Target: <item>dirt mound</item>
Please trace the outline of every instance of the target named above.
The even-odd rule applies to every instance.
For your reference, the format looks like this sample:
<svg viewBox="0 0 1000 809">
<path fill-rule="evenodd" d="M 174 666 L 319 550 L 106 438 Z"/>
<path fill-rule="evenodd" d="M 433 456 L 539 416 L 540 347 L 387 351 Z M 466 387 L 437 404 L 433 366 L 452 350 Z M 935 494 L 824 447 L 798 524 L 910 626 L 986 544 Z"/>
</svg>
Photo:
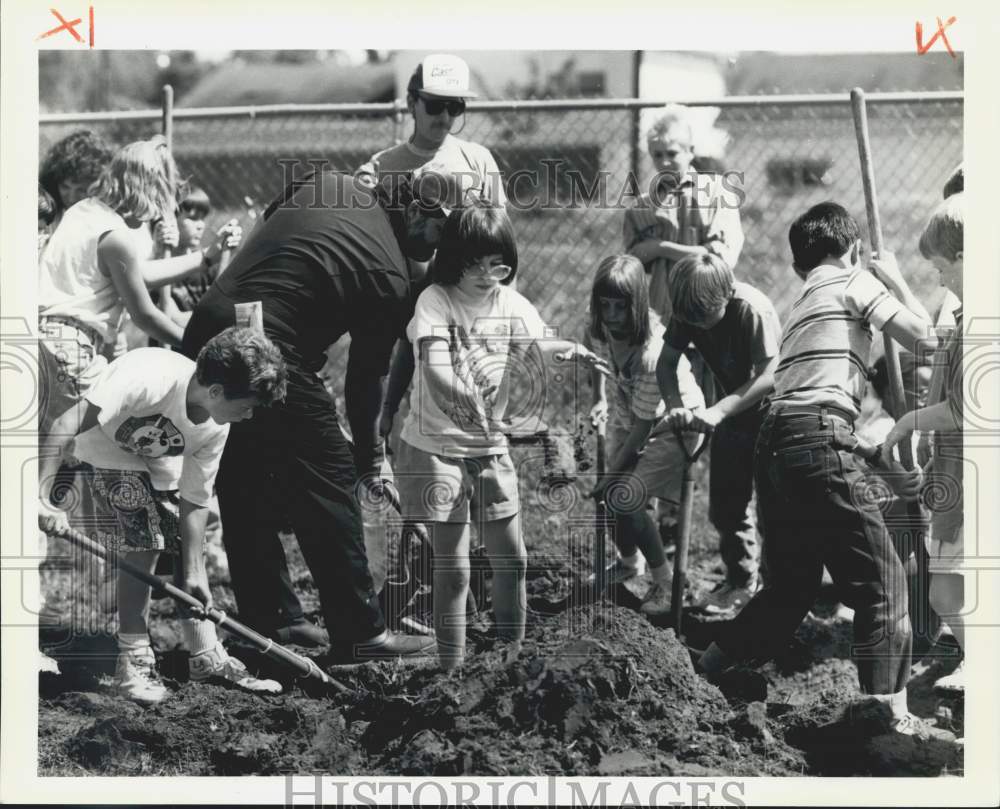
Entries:
<svg viewBox="0 0 1000 809">
<path fill-rule="evenodd" d="M 659 628 L 623 603 L 625 592 L 599 604 L 580 605 L 572 600 L 574 577 L 563 560 L 538 554 L 529 572 L 529 599 L 556 609 L 530 612 L 525 643 L 517 650 L 498 644 L 487 612 L 469 628 L 469 653 L 462 671 L 444 675 L 433 658 L 415 662 L 380 662 L 330 671 L 352 691 L 346 696 L 319 691 L 270 660 L 230 641 L 231 650 L 258 674 L 282 680 L 287 692 L 278 696 L 258 696 L 231 689 L 187 682 L 187 659 L 169 603 L 154 603 L 153 638 L 171 696 L 159 705 L 144 710 L 113 694 L 109 681 L 115 654 L 114 639 L 102 634 L 46 645 L 58 660 L 62 674 L 40 674 L 39 774 L 87 773 L 98 775 L 271 775 L 289 773 L 430 776 L 471 775 L 654 776 L 913 775 L 962 774 L 961 746 L 886 738 L 887 717 L 857 707 L 856 668 L 847 658 L 851 641 L 850 624 L 833 616 L 809 615 L 784 653 L 759 671 L 737 670 L 713 685 L 694 672 L 689 653 L 669 629 Z M 956 663 L 954 653 L 928 662 L 910 683 L 911 707 L 961 734 L 962 702 L 943 704 L 933 696 L 933 681 Z"/>
</svg>

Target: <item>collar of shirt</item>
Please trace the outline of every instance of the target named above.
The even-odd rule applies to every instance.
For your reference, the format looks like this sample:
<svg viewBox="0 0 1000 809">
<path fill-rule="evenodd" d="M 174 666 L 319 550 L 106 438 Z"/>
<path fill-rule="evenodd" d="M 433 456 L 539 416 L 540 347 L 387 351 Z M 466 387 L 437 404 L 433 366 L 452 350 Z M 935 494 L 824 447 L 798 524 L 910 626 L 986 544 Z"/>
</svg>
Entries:
<svg viewBox="0 0 1000 809">
<path fill-rule="evenodd" d="M 803 294 L 815 285 L 831 280 L 842 275 L 845 280 L 858 270 L 834 265 L 820 265 L 811 271 L 805 280 L 803 290 Z"/>
<path fill-rule="evenodd" d="M 679 196 L 692 191 L 696 188 L 696 184 L 692 176 L 687 176 L 678 186 L 669 186 L 665 185 L 665 177 L 659 181 L 659 188 L 661 192 L 665 194 Z"/>
</svg>

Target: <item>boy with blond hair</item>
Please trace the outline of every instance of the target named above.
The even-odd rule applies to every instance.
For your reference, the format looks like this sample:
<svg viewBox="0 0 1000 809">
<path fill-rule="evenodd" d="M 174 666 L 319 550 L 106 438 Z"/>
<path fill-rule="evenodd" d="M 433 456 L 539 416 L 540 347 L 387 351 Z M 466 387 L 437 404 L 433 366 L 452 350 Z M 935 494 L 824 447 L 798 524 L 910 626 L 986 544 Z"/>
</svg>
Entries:
<svg viewBox="0 0 1000 809">
<path fill-rule="evenodd" d="M 671 309 L 668 281 L 670 273 L 676 262 L 686 257 L 713 254 L 719 256 L 732 268 L 736 265 L 744 240 L 739 213 L 739 198 L 725 187 L 721 178 L 710 174 L 699 174 L 692 169 L 694 154 L 693 135 L 688 108 L 670 104 L 654 122 L 647 134 L 647 146 L 656 173 L 647 192 L 638 198 L 634 207 L 625 211 L 623 233 L 624 249 L 643 263 L 650 278 L 650 306 L 667 322 Z"/>
<path fill-rule="evenodd" d="M 963 410 L 962 311 L 960 306 L 955 311 L 955 327 L 936 353 L 927 406 L 908 412 L 897 421 L 882 444 L 883 460 L 891 462 L 893 446 L 908 439 L 913 431 L 933 431 L 932 457 L 923 471 L 927 489 L 937 494 L 926 503 L 931 512 L 929 542 L 931 579 L 929 598 L 933 609 L 946 620 L 961 648 L 965 650 L 964 621 L 961 614 L 964 606 L 963 479 Z M 964 225 L 963 194 L 959 192 L 949 197 L 937 208 L 924 229 L 919 244 L 922 256 L 930 261 L 940 273 L 941 283 L 954 295 L 961 297 L 964 253 Z M 935 683 L 936 690 L 947 693 L 964 693 L 964 659 L 955 670 Z"/>
<path fill-rule="evenodd" d="M 753 450 L 765 411 L 761 401 L 773 388 L 773 372 L 777 364 L 781 329 L 778 316 L 768 297 L 748 284 L 736 281 L 728 264 L 714 253 L 684 258 L 674 266 L 668 285 L 673 307 L 656 371 L 671 427 L 711 432 L 709 518 L 719 534 L 720 553 L 727 572 L 725 581 L 696 606 L 720 617 L 732 617 L 758 589 L 759 548 L 751 502 L 753 494 Z M 714 405 L 692 411 L 681 405 L 677 370 L 685 349 L 692 343 L 712 373 L 722 396 Z"/>
</svg>

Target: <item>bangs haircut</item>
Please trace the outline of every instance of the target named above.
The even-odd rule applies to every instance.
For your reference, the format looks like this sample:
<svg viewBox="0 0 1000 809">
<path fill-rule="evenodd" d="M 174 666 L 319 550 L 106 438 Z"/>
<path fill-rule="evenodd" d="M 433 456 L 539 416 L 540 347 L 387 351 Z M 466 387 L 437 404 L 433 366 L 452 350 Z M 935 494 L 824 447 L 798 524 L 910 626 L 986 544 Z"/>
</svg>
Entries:
<svg viewBox="0 0 1000 809">
<path fill-rule="evenodd" d="M 600 298 L 623 298 L 627 303 L 628 318 L 627 325 L 629 345 L 645 345 L 651 332 L 649 309 L 648 281 L 643 264 L 633 255 L 621 254 L 607 257 L 600 262 L 595 274 L 590 297 L 590 320 L 589 327 L 590 337 L 605 343 L 604 327 L 601 317 Z"/>
<path fill-rule="evenodd" d="M 675 264 L 668 277 L 668 287 L 674 315 L 686 323 L 697 323 L 727 304 L 733 293 L 735 282 L 733 273 L 727 262 L 715 254 L 706 254 L 686 257 Z"/>
<path fill-rule="evenodd" d="M 472 205 L 452 211 L 443 226 L 432 273 L 433 281 L 443 285 L 455 285 L 460 281 L 467 265 L 490 255 L 499 254 L 505 264 L 511 267 L 513 271 L 500 284 L 509 285 L 516 276 L 518 264 L 518 253 L 512 224 L 504 209 L 477 199 Z"/>
<path fill-rule="evenodd" d="M 859 226 L 856 221 L 843 206 L 831 201 L 826 201 L 812 207 L 798 218 L 791 226 L 789 232 L 789 241 L 795 267 L 802 272 L 808 272 L 820 265 L 829 257 L 841 257 L 861 238 Z"/>
<path fill-rule="evenodd" d="M 196 362 L 196 376 L 198 383 L 206 387 L 216 384 L 222 385 L 226 400 L 254 397 L 260 405 L 267 406 L 286 397 L 287 369 L 280 351 L 270 339 L 255 329 L 230 327 L 209 340 L 199 352 Z"/>
<path fill-rule="evenodd" d="M 179 206 L 181 210 L 200 213 L 207 215 L 211 210 L 211 205 L 210 200 L 206 192 L 198 186 L 190 185 L 187 189 L 180 201 Z"/>
<path fill-rule="evenodd" d="M 963 202 L 964 194 L 960 192 L 949 197 L 939 204 L 925 226 L 919 241 L 920 254 L 928 260 L 935 256 L 940 256 L 951 262 L 956 260 L 959 252 L 964 252 Z"/>
<path fill-rule="evenodd" d="M 150 221 L 172 214 L 176 207 L 176 189 L 169 179 L 176 176 L 176 166 L 162 136 L 156 136 L 150 140 L 134 142 L 122 147 L 115 155 L 96 183 L 94 191 L 95 196 L 125 218 L 131 217 L 143 222 Z"/>
</svg>

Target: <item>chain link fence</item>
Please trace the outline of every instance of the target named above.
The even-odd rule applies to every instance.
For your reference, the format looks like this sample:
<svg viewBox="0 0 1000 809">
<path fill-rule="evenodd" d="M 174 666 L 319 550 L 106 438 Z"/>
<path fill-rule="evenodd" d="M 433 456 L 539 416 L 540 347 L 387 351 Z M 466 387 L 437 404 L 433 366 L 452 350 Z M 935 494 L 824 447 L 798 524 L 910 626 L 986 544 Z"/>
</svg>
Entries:
<svg viewBox="0 0 1000 809">
<path fill-rule="evenodd" d="M 458 135 L 490 148 L 505 180 L 520 253 L 519 288 L 562 336 L 577 337 L 582 333 L 592 274 L 602 257 L 622 251 L 623 210 L 632 204 L 631 190 L 647 188 L 653 175 L 639 123 L 659 104 L 635 101 L 483 102 L 470 105 Z M 769 295 L 783 317 L 802 286 L 790 266 L 787 232 L 792 220 L 814 203 L 833 198 L 853 212 L 867 235 L 859 160 L 849 96 L 761 97 L 707 101 L 693 106 L 717 108 L 715 126 L 729 134 L 722 163 L 742 192 L 741 216 L 746 242 L 734 272 Z M 409 136 L 412 124 L 401 103 L 389 104 L 173 111 L 172 143 L 182 175 L 205 190 L 213 203 L 210 228 L 236 216 L 248 231 L 255 216 L 294 176 L 316 165 L 351 172 L 374 153 Z M 885 244 L 894 251 L 917 293 L 933 312 L 939 293 L 937 273 L 917 251 L 917 239 L 952 170 L 962 160 L 963 102 L 961 93 L 869 95 L 869 125 Z M 91 128 L 118 145 L 150 136 L 165 128 L 161 111 L 43 116 L 40 125 L 40 152 L 75 129 Z M 534 485 L 523 516 L 526 537 L 552 533 L 562 523 Z M 544 413 L 549 425 L 569 428 L 590 403 L 575 400 L 587 386 L 561 385 L 553 411 Z M 558 509 L 585 524 L 591 519 L 578 492 Z M 343 340 L 330 354 L 331 378 L 343 379 L 347 348 Z M 709 533 L 703 519 L 697 522 L 692 547 L 707 546 Z"/>
<path fill-rule="evenodd" d="M 537 305 L 547 321 L 565 335 L 579 333 L 591 274 L 602 257 L 622 250 L 622 211 L 632 203 L 631 190 L 647 188 L 653 174 L 637 124 L 639 111 L 659 104 L 631 101 L 538 101 L 472 103 L 458 134 L 491 149 L 505 180 L 521 256 L 518 287 Z M 849 98 L 845 96 L 760 97 L 696 103 L 718 109 L 715 126 L 729 135 L 723 162 L 731 184 L 742 189 L 741 214 L 746 240 L 735 274 L 768 294 L 784 315 L 799 286 L 791 269 L 786 230 L 795 217 L 817 201 L 834 198 L 853 212 L 866 232 L 861 179 Z M 316 165 L 351 172 L 375 152 L 409 136 L 411 125 L 404 108 L 399 103 L 204 110 L 175 109 L 173 113 L 173 148 L 183 176 L 205 189 L 213 203 L 210 228 L 236 216 L 247 229 L 254 215 L 294 176 Z M 923 224 L 941 194 L 942 185 L 962 158 L 963 104 L 961 93 L 900 93 L 869 96 L 869 125 L 886 245 L 895 251 L 919 295 L 933 307 L 937 289 L 937 273 L 919 255 L 916 244 Z M 40 126 L 40 153 L 74 129 L 91 128 L 118 145 L 151 135 L 164 127 L 160 111 L 43 117 Z"/>
</svg>

